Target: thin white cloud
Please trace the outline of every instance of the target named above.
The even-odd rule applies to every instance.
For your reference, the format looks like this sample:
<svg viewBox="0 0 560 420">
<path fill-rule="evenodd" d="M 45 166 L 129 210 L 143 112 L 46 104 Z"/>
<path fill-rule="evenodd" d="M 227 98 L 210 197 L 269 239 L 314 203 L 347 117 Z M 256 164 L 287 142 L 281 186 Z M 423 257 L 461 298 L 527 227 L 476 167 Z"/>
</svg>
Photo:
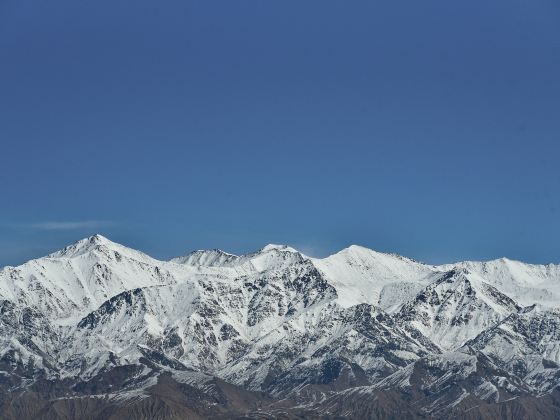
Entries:
<svg viewBox="0 0 560 420">
<path fill-rule="evenodd" d="M 99 228 L 109 226 L 115 223 L 110 221 L 90 220 L 86 221 L 52 221 L 36 223 L 28 224 L 23 226 L 29 228 L 43 230 L 67 230 L 88 229 Z"/>
</svg>

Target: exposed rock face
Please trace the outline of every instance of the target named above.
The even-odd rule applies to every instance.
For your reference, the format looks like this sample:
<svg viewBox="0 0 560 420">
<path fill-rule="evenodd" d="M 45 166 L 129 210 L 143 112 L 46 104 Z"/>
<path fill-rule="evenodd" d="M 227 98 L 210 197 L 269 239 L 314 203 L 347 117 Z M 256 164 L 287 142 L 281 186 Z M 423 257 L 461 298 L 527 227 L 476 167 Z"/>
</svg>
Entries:
<svg viewBox="0 0 560 420">
<path fill-rule="evenodd" d="M 560 302 L 554 299 L 560 286 L 558 266 L 535 266 L 504 260 L 482 263 L 469 262 L 437 267 L 355 246 L 323 259 L 310 258 L 287 246 L 269 244 L 258 252 L 237 256 L 219 250 L 199 251 L 168 261 L 160 261 L 95 235 L 41 259 L 0 270 L 0 418 L 141 418 L 338 418 L 544 418 L 560 418 Z"/>
</svg>

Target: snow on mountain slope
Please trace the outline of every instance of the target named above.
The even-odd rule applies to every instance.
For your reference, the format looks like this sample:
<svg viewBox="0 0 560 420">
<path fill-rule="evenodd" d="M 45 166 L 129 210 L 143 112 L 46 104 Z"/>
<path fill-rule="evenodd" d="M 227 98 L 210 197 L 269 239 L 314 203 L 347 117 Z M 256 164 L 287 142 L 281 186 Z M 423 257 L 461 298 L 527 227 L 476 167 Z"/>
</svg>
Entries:
<svg viewBox="0 0 560 420">
<path fill-rule="evenodd" d="M 195 251 L 185 256 L 172 259 L 171 263 L 185 267 L 191 267 L 199 271 L 211 275 L 235 277 L 263 272 L 271 272 L 275 270 L 281 270 L 291 265 L 296 265 L 310 260 L 306 256 L 292 248 L 284 245 L 279 245 L 269 244 L 258 251 L 238 256 L 219 250 L 203 250 Z"/>
<path fill-rule="evenodd" d="M 162 266 L 159 262 L 144 254 L 114 243 L 99 235 L 79 241 L 60 251 L 43 258 L 32 260 L 18 267 L 6 267 L 0 271 L 0 297 L 13 302 L 20 306 L 35 307 L 56 321 L 71 318 L 69 322 L 96 308 L 107 299 L 124 291 L 157 284 L 170 284 L 176 281 L 171 273 Z"/>
<path fill-rule="evenodd" d="M 50 254 L 45 257 L 50 259 L 65 258 L 72 258 L 91 253 L 96 251 L 101 254 L 115 253 L 120 254 L 132 259 L 149 263 L 156 264 L 158 261 L 144 253 L 124 246 L 120 244 L 116 243 L 101 235 L 97 234 L 90 237 L 82 239 L 60 250 Z"/>
<path fill-rule="evenodd" d="M 170 261 L 174 263 L 179 264 L 197 267 L 197 266 L 214 267 L 233 266 L 239 259 L 239 257 L 235 255 L 227 253 L 218 249 L 212 250 L 200 250 L 194 251 L 184 256 L 171 259 Z"/>
<path fill-rule="evenodd" d="M 430 282 L 432 277 L 437 270 L 433 267 L 396 255 L 379 253 L 363 247 L 353 245 L 341 251 L 324 259 L 312 259 L 313 262 L 338 292 L 338 301 L 343 307 L 348 307 L 362 303 L 378 306 L 385 310 L 392 311 L 400 304 L 416 294 L 419 290 Z"/>
<path fill-rule="evenodd" d="M 448 272 L 440 274 L 438 278 L 427 286 L 410 301 L 404 304 L 399 311 L 399 317 L 409 323 L 431 339 L 444 350 L 453 350 L 458 348 L 467 340 L 475 337 L 485 329 L 492 327 L 512 313 L 517 312 L 520 308 L 514 301 L 488 284 L 478 275 L 462 268 L 456 268 Z"/>
<path fill-rule="evenodd" d="M 560 297 L 558 266 L 536 266 L 505 260 L 434 267 L 402 257 L 352 246 L 326 258 L 311 258 L 288 246 L 271 244 L 250 254 L 234 255 L 219 250 L 197 251 L 170 261 L 160 261 L 96 235 L 42 258 L 0 271 L 0 391 L 15 390 L 45 380 L 71 387 L 68 395 L 83 390 L 111 389 L 112 395 L 141 395 L 134 390 L 158 384 L 158 375 L 165 373 L 174 378 L 218 377 L 243 388 L 297 401 L 299 408 L 319 402 L 346 406 L 345 395 L 358 405 L 361 397 L 391 395 L 422 407 L 423 415 L 476 406 L 533 393 L 552 392 L 560 383 L 560 317 L 555 299 Z M 522 308 L 517 302 L 539 306 Z"/>
<path fill-rule="evenodd" d="M 267 270 L 282 269 L 291 265 L 301 263 L 308 260 L 307 257 L 290 247 L 283 245 L 274 245 L 270 244 L 261 249 L 260 251 L 242 256 L 237 266 L 247 270 L 265 271 Z"/>
<path fill-rule="evenodd" d="M 53 324 L 36 309 L 20 306 L 5 300 L 0 300 L 0 371 L 7 372 L 12 366 L 17 371 L 25 371 L 31 369 L 40 369 L 57 370 L 58 366 L 55 355 L 63 340 L 61 328 Z"/>
<path fill-rule="evenodd" d="M 288 319 L 281 325 L 263 336 L 252 345 L 250 352 L 221 370 L 220 375 L 233 382 L 257 390 L 265 389 L 275 394 L 312 384 L 324 384 L 338 379 L 344 366 L 348 367 L 354 377 L 357 375 L 368 381 L 385 376 L 415 359 L 430 352 L 438 352 L 437 347 L 415 330 L 404 327 L 395 322 L 391 316 L 376 308 L 366 304 L 357 305 L 351 308 L 343 308 L 332 300 L 324 304 L 316 304 Z"/>
<path fill-rule="evenodd" d="M 290 266 L 283 270 L 233 278 L 222 278 L 196 274 L 177 284 L 146 287 L 124 292 L 107 301 L 80 321 L 76 329 L 77 347 L 68 352 L 73 357 L 85 348 L 85 354 L 77 358 L 94 360 L 102 352 L 104 359 L 109 360 L 110 353 L 121 359 L 120 364 L 136 362 L 145 355 L 141 348 L 149 348 L 170 360 L 187 367 L 212 371 L 239 357 L 251 343 L 283 324 L 286 320 L 314 305 L 334 299 L 336 294 L 333 288 L 326 283 L 312 264 L 305 262 L 300 265 Z M 93 374 L 103 366 L 98 366 L 89 373 Z"/>
<path fill-rule="evenodd" d="M 364 386 L 347 389 L 330 397 L 322 404 L 332 408 L 355 401 L 358 406 L 368 405 L 371 401 L 388 394 L 398 398 L 398 409 L 412 404 L 420 414 L 419 418 L 431 418 L 446 419 L 461 415 L 482 405 L 501 403 L 523 396 L 526 391 L 523 383 L 505 371 L 496 367 L 482 355 L 471 355 L 462 353 L 451 352 L 440 354 L 432 354 L 419 358 L 401 369 L 369 386 Z M 482 418 L 476 415 L 472 417 L 467 416 L 458 418 Z M 516 418 L 499 416 L 495 418 Z"/>
<path fill-rule="evenodd" d="M 486 262 L 468 261 L 437 267 L 444 270 L 448 270 L 455 266 L 463 267 L 481 276 L 490 284 L 524 306 L 531 305 L 535 303 L 552 308 L 560 307 L 560 265 L 549 264 L 545 265 L 536 265 L 523 263 L 505 258 Z"/>
<path fill-rule="evenodd" d="M 167 285 L 185 281 L 194 276 L 205 276 L 209 278 L 237 278 L 262 272 L 270 273 L 305 262 L 305 258 L 294 250 L 280 246 L 270 246 L 260 251 L 240 257 L 214 251 L 200 251 L 185 258 L 169 262 L 156 260 L 142 253 L 114 243 L 98 234 L 80 241 L 46 257 L 30 261 L 18 267 L 6 267 L 0 271 L 0 297 L 20 305 L 37 308 L 54 320 L 64 323 L 70 324 L 101 305 L 106 300 L 125 291 L 157 285 Z"/>
<path fill-rule="evenodd" d="M 560 384 L 560 310 L 556 309 L 548 310 L 537 305 L 533 305 L 509 316 L 497 325 L 483 332 L 465 345 L 465 351 L 477 351 L 483 353 L 489 357 L 498 365 L 522 378 L 529 384 L 540 391 L 545 391 Z"/>
</svg>

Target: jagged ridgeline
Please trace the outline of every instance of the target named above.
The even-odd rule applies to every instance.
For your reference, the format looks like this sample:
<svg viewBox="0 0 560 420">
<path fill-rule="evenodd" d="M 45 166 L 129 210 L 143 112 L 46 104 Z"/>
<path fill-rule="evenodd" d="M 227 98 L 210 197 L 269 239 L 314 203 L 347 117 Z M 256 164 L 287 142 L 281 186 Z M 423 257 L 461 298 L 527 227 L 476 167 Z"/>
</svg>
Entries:
<svg viewBox="0 0 560 420">
<path fill-rule="evenodd" d="M 464 262 L 440 266 L 427 265 L 400 256 L 352 246 L 324 259 L 311 258 L 287 246 L 269 245 L 254 253 L 237 256 L 219 250 L 199 251 L 163 262 L 97 235 L 82 240 L 48 256 L 0 271 L 0 419 L 38 419 L 266 418 L 445 419 L 560 419 L 560 265 L 529 265 L 505 259 L 486 262 Z"/>
</svg>

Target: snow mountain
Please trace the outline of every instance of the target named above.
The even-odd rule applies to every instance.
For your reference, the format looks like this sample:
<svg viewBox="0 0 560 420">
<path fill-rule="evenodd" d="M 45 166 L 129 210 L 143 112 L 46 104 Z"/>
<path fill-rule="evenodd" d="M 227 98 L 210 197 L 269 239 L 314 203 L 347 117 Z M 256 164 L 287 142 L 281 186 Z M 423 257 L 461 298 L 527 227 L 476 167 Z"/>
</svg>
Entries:
<svg viewBox="0 0 560 420">
<path fill-rule="evenodd" d="M 326 258 L 311 258 L 288 246 L 270 244 L 250 254 L 235 255 L 219 250 L 199 250 L 164 262 L 95 234 L 48 256 L 0 270 L 0 418 L 237 418 L 450 418 L 560 418 L 560 265 L 537 266 L 503 259 L 484 263 L 472 262 L 433 266 L 354 245 Z"/>
<path fill-rule="evenodd" d="M 482 277 L 464 268 L 454 268 L 449 271 L 437 275 L 429 285 L 424 288 L 412 299 L 403 304 L 398 312 L 399 316 L 407 321 L 428 337 L 445 351 L 456 350 L 466 341 L 498 323 L 507 316 L 520 310 L 520 306 L 512 299 L 484 281 Z"/>
</svg>

